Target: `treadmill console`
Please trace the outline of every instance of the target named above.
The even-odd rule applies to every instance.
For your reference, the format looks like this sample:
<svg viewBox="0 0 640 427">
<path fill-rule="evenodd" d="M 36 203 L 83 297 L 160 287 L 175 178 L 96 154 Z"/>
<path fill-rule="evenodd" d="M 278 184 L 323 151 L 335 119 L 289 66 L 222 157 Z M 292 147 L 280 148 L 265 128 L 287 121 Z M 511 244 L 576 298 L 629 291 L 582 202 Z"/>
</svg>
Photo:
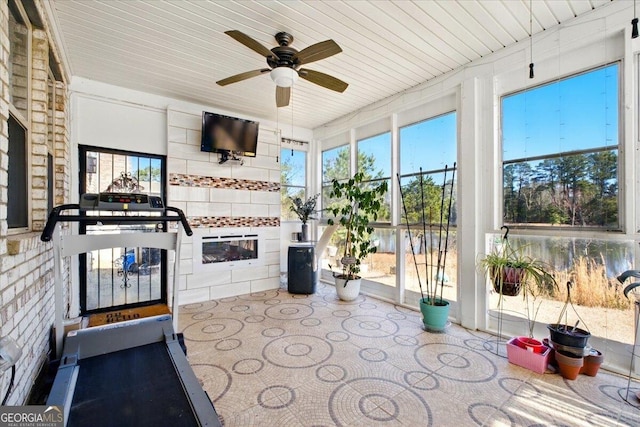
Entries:
<svg viewBox="0 0 640 427">
<path fill-rule="evenodd" d="M 114 193 L 106 192 L 97 194 L 93 193 L 86 193 L 81 196 L 79 205 L 81 210 L 125 211 L 163 211 L 165 208 L 162 198 L 159 196 L 153 196 L 145 194 L 131 193 Z"/>
</svg>

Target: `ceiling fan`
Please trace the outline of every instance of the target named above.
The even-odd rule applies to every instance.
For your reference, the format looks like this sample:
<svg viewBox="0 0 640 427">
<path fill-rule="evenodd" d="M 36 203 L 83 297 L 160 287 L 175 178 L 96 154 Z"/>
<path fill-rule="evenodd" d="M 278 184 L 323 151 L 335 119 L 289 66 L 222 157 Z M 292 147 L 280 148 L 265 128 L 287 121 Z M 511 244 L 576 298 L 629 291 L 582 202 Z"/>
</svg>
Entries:
<svg viewBox="0 0 640 427">
<path fill-rule="evenodd" d="M 276 33 L 275 38 L 279 45 L 270 50 L 251 37 L 237 30 L 231 30 L 224 33 L 247 47 L 265 57 L 269 68 L 265 68 L 241 73 L 216 82 L 219 86 L 224 86 L 264 74 L 269 72 L 272 79 L 276 84 L 276 101 L 277 107 L 284 107 L 289 105 L 291 90 L 291 86 L 300 78 L 304 79 L 325 88 L 339 92 L 344 92 L 348 86 L 346 82 L 324 73 L 300 67 L 299 66 L 327 58 L 343 51 L 333 40 L 328 40 L 314 44 L 300 51 L 290 46 L 293 41 L 293 36 L 285 32 Z"/>
</svg>

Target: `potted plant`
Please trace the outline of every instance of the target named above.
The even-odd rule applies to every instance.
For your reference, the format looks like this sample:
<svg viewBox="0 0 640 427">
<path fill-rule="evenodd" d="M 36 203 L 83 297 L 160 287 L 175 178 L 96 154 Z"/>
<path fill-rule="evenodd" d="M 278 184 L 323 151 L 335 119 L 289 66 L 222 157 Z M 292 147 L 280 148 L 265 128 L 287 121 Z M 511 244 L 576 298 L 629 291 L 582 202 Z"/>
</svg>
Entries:
<svg viewBox="0 0 640 427">
<path fill-rule="evenodd" d="M 507 238 L 509 230 L 505 225 L 506 232 L 502 239 L 503 243 L 500 247 L 494 249 L 491 253 L 480 260 L 479 265 L 493 284 L 493 288 L 499 295 L 499 306 L 501 306 L 503 296 L 515 296 L 522 292 L 528 328 L 528 336 L 513 337 L 507 344 L 507 355 L 509 362 L 526 368 L 538 373 L 545 373 L 552 350 L 542 342 L 533 338 L 533 332 L 537 316 L 542 303 L 541 297 L 545 294 L 553 293 L 557 289 L 557 285 L 553 276 L 548 273 L 549 265 L 526 254 L 524 246 L 512 247 Z"/>
<path fill-rule="evenodd" d="M 316 205 L 319 194 L 316 194 L 303 202 L 300 197 L 290 198 L 293 204 L 289 209 L 296 214 L 302 223 L 302 234 L 301 241 L 308 241 L 308 226 L 307 222 L 311 219 L 316 219 L 313 215 L 316 211 Z"/>
<path fill-rule="evenodd" d="M 362 261 L 369 255 L 376 252 L 377 248 L 372 242 L 370 237 L 374 230 L 370 225 L 370 221 L 376 221 L 382 205 L 381 200 L 388 189 L 387 181 L 383 181 L 379 184 L 375 185 L 368 184 L 363 185 L 364 174 L 360 172 L 355 174 L 353 178 L 343 182 L 334 179 L 332 183 L 332 189 L 329 197 L 341 200 L 338 204 L 328 209 L 334 216 L 338 224 L 345 229 L 344 249 L 343 256 L 340 261 L 343 271 L 339 274 L 334 273 L 336 291 L 340 299 L 347 301 L 354 300 L 359 295 L 361 280 L 359 275 Z M 334 225 L 334 219 L 328 219 L 329 225 Z M 365 185 L 370 186 L 368 190 Z"/>
<path fill-rule="evenodd" d="M 503 244 L 497 248 L 480 260 L 480 265 L 492 283 L 494 291 L 503 296 L 515 296 L 519 294 L 523 285 L 527 284 L 531 285 L 539 290 L 552 292 L 556 284 L 552 277 L 546 272 L 548 265 L 525 254 L 522 246 L 517 248 L 512 247 L 507 237 L 509 232 L 508 227 L 504 226 L 507 230 L 503 238 Z"/>
</svg>

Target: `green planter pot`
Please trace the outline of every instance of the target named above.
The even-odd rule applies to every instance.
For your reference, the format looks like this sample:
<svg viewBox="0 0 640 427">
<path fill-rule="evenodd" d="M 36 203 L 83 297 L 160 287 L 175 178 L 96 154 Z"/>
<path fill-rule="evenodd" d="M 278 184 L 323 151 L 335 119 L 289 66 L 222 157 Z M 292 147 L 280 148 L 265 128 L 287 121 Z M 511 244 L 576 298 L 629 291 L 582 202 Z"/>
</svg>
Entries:
<svg viewBox="0 0 640 427">
<path fill-rule="evenodd" d="M 436 331 L 443 331 L 447 324 L 449 315 L 450 305 L 449 301 L 438 299 L 435 300 L 436 304 L 434 305 L 429 304 L 430 300 L 429 298 L 425 298 L 426 302 L 420 298 L 420 308 L 422 313 L 424 326 L 427 330 Z"/>
</svg>

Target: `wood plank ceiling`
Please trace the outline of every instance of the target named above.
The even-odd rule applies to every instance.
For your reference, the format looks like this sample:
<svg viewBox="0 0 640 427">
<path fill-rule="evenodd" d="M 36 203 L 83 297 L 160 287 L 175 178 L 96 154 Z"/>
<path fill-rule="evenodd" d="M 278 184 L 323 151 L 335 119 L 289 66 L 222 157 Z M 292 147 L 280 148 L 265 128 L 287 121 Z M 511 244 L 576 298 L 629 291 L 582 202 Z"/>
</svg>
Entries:
<svg viewBox="0 0 640 427">
<path fill-rule="evenodd" d="M 293 47 L 300 49 L 331 37 L 344 49 L 341 54 L 309 65 L 309 68 L 336 76 L 351 85 L 343 94 L 336 93 L 302 80 L 294 86 L 291 106 L 279 109 L 278 116 L 281 123 L 290 123 L 293 116 L 294 125 L 313 128 L 457 68 L 529 36 L 529 0 L 353 1 L 248 1 L 156 0 L 140 1 L 54 0 L 52 9 L 59 27 L 72 75 L 157 94 L 196 102 L 266 119 L 276 120 L 275 85 L 267 74 L 225 87 L 216 86 L 215 81 L 242 72 L 266 67 L 264 58 L 225 35 L 224 30 L 235 29 L 244 32 L 270 48 L 276 45 L 273 35 L 280 31 L 290 32 L 295 38 Z M 533 34 L 537 33 L 610 2 L 610 0 L 533 0 Z"/>
</svg>

